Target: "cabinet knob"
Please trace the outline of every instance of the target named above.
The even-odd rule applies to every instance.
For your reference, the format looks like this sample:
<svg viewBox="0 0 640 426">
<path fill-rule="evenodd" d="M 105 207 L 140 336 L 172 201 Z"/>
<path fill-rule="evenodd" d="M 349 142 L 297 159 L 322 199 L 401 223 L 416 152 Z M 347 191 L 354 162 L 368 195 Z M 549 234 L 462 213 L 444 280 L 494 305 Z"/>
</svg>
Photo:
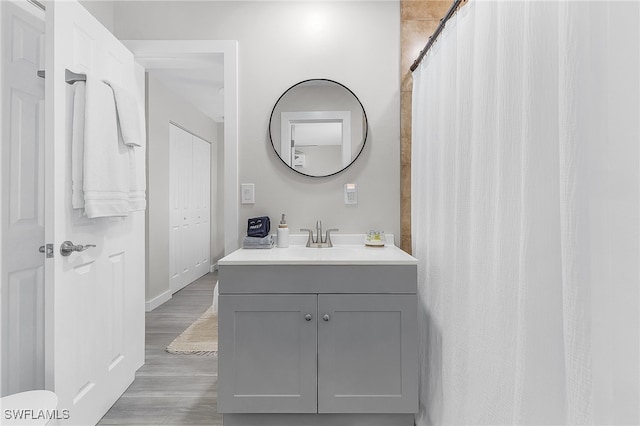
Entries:
<svg viewBox="0 0 640 426">
<path fill-rule="evenodd" d="M 326 313 L 323 317 L 324 322 L 325 321 L 329 321 L 330 320 L 330 316 L 327 314 Z"/>
<path fill-rule="evenodd" d="M 307 321 L 311 321 L 312 317 L 312 315 L 310 314 L 306 314 L 305 316 L 305 320 Z"/>
</svg>

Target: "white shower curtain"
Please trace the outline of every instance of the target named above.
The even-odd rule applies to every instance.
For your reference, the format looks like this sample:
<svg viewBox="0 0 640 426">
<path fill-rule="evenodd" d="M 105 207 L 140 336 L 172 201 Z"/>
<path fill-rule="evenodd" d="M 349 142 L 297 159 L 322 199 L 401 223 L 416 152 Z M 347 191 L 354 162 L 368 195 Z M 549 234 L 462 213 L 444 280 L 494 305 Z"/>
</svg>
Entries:
<svg viewBox="0 0 640 426">
<path fill-rule="evenodd" d="M 450 22 L 413 76 L 412 208 L 413 254 L 418 258 L 421 375 L 419 425 L 544 424 L 639 424 L 639 324 L 640 58 L 640 3 L 632 2 L 469 1 Z"/>
</svg>

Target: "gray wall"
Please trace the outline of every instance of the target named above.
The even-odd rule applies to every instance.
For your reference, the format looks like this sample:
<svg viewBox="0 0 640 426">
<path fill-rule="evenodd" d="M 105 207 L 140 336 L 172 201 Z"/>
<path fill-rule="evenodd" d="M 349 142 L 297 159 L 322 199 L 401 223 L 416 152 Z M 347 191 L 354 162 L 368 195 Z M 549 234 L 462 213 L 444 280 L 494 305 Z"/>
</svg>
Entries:
<svg viewBox="0 0 640 426">
<path fill-rule="evenodd" d="M 79 2 L 99 21 L 110 31 L 113 33 L 114 19 L 114 8 L 112 0 L 80 0 Z"/>
<path fill-rule="evenodd" d="M 399 95 L 400 1 L 349 1 L 329 2 L 214 1 L 208 2 L 130 1 L 114 3 L 114 30 L 117 37 L 123 39 L 196 39 L 239 40 L 239 178 L 241 183 L 255 183 L 257 204 L 240 206 L 240 234 L 245 234 L 247 217 L 269 215 L 275 222 L 282 212 L 286 213 L 292 231 L 314 224 L 317 218 L 322 219 L 326 227 L 339 227 L 342 232 L 367 232 L 372 227 L 399 235 L 400 223 Z M 310 78 L 328 78 L 345 84 L 360 98 L 369 118 L 370 136 L 363 154 L 354 166 L 337 176 L 317 179 L 300 176 L 284 166 L 272 150 L 267 131 L 271 109 L 281 93 L 295 83 Z M 343 205 L 343 185 L 348 182 L 358 183 L 359 206 Z"/>
<path fill-rule="evenodd" d="M 147 170 L 148 176 L 147 243 L 146 300 L 148 301 L 169 291 L 169 230 L 170 226 L 169 207 L 169 121 L 174 122 L 212 144 L 211 183 L 211 255 L 219 253 L 223 244 L 219 237 L 218 228 L 218 210 L 216 201 L 218 197 L 218 176 L 217 171 L 220 167 L 217 160 L 223 157 L 219 155 L 218 124 L 168 89 L 151 74 L 147 74 L 147 85 L 148 159 Z M 214 263 L 219 258 L 213 258 Z"/>
</svg>

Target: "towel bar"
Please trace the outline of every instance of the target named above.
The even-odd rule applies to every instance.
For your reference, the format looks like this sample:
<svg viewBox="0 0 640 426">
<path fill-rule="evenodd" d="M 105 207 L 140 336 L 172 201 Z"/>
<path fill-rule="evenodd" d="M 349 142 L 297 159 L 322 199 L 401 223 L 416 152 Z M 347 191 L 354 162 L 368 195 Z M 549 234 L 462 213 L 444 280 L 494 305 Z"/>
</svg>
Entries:
<svg viewBox="0 0 640 426">
<path fill-rule="evenodd" d="M 71 84 L 71 85 L 79 81 L 86 81 L 86 74 L 79 73 L 75 73 L 69 70 L 70 69 L 65 69 L 65 81 L 67 84 Z M 37 73 L 38 77 L 45 78 L 45 71 L 43 70 L 38 70 Z"/>
<path fill-rule="evenodd" d="M 86 81 L 86 74 L 76 73 L 73 72 L 68 69 L 65 69 L 65 79 L 66 83 L 71 84 L 73 84 L 79 81 Z"/>
</svg>

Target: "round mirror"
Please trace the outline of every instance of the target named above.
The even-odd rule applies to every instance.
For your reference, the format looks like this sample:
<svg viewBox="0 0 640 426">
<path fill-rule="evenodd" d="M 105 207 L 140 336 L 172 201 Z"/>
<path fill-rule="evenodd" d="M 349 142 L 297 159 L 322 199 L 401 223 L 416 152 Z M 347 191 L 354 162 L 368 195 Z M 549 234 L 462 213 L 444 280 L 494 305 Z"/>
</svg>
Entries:
<svg viewBox="0 0 640 426">
<path fill-rule="evenodd" d="M 283 162 L 294 171 L 307 176 L 318 177 L 326 177 L 343 171 L 353 163 L 363 150 L 367 137 L 368 125 L 364 108 L 353 92 L 343 85 L 334 81 L 325 79 L 311 79 L 296 84 L 283 93 L 275 104 L 270 119 L 269 134 L 273 148 Z"/>
</svg>

